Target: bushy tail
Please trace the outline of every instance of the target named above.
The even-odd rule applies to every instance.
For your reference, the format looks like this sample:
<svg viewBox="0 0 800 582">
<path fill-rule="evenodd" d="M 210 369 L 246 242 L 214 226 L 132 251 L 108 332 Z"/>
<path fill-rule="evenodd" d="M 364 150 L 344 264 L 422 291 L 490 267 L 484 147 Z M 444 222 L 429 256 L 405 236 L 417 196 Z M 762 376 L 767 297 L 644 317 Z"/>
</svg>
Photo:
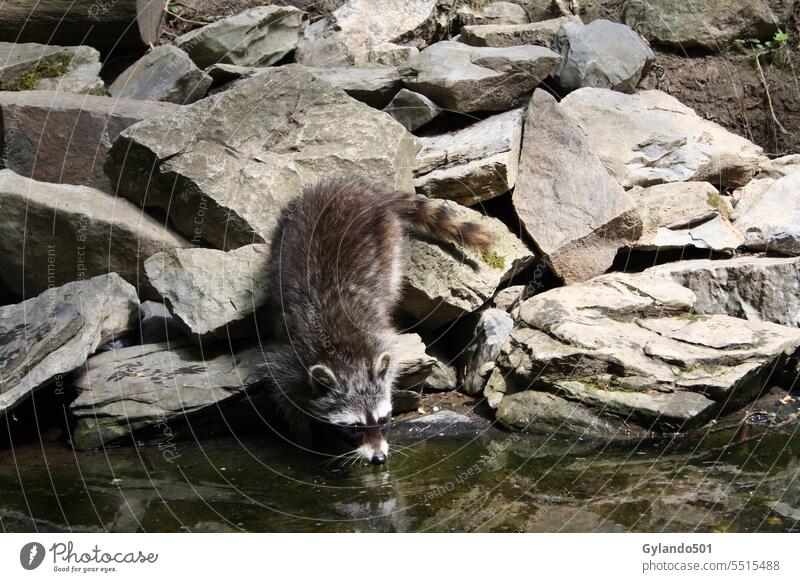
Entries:
<svg viewBox="0 0 800 582">
<path fill-rule="evenodd" d="M 397 200 L 400 215 L 409 225 L 412 229 L 423 235 L 445 240 L 486 253 L 491 249 L 492 237 L 491 231 L 482 225 L 472 222 L 459 220 L 443 201 L 434 201 L 423 195 L 407 195 Z"/>
</svg>

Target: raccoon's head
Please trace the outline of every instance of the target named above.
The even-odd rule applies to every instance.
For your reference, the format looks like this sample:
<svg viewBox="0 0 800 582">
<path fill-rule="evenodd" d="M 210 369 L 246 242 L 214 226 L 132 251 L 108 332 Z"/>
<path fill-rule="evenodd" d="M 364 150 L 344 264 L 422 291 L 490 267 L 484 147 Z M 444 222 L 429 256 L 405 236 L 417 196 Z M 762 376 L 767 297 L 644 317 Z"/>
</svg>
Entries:
<svg viewBox="0 0 800 582">
<path fill-rule="evenodd" d="M 388 444 L 384 433 L 391 416 L 391 391 L 395 375 L 390 352 L 383 352 L 372 362 L 357 366 L 350 366 L 336 373 L 327 365 L 317 364 L 309 368 L 309 381 L 313 394 L 310 404 L 313 413 L 325 426 L 327 432 L 333 434 L 341 444 L 347 447 L 360 457 L 376 465 L 385 464 L 388 454 Z"/>
</svg>

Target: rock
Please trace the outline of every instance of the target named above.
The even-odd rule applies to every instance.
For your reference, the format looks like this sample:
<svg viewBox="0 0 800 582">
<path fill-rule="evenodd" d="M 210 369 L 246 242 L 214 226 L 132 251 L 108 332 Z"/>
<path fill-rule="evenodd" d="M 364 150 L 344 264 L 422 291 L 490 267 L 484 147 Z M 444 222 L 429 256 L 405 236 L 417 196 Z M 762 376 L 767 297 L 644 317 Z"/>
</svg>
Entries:
<svg viewBox="0 0 800 582">
<path fill-rule="evenodd" d="M 420 143 L 387 114 L 374 110 L 348 97 L 343 91 L 315 78 L 301 67 L 291 65 L 268 70 L 210 98 L 181 108 L 173 115 L 145 121 L 123 132 L 110 150 L 105 170 L 118 187 L 118 192 L 140 204 L 166 209 L 175 226 L 196 240 L 205 240 L 225 250 L 268 240 L 283 208 L 305 185 L 335 175 L 359 175 L 378 187 L 411 192 L 413 188 L 411 169 Z"/>
<path fill-rule="evenodd" d="M 414 184 L 417 191 L 431 197 L 451 199 L 467 207 L 501 195 L 513 189 L 517 177 L 524 113 L 524 109 L 515 109 L 478 122 L 464 129 L 444 134 L 421 138 L 422 148 L 417 155 Z"/>
<path fill-rule="evenodd" d="M 682 0 L 626 0 L 621 19 L 655 44 L 682 49 L 700 48 L 713 51 L 719 51 L 736 39 L 755 38 L 767 40 L 772 37 L 782 19 L 770 10 L 769 3 L 762 0 L 700 0 L 689 3 Z"/>
<path fill-rule="evenodd" d="M 413 57 L 419 54 L 419 48 L 412 46 L 406 46 L 393 43 L 382 43 L 372 47 L 367 53 L 366 60 L 370 63 L 378 65 L 391 66 L 396 67 L 406 62 Z"/>
<path fill-rule="evenodd" d="M 6 169 L 0 171 L 0 206 L 3 211 L 3 219 L 0 223 L 0 280 L 11 290 L 24 298 L 32 297 L 52 287 L 78 280 L 114 272 L 134 286 L 143 297 L 154 298 L 158 296 L 144 276 L 143 262 L 152 254 L 177 247 L 188 246 L 189 242 L 168 229 L 163 222 L 152 218 L 130 203 L 89 187 L 44 183 L 22 177 Z"/>
<path fill-rule="evenodd" d="M 474 25 L 518 25 L 530 23 L 530 19 L 527 12 L 523 6 L 510 2 L 499 1 L 490 3 L 477 9 L 472 8 L 469 4 L 459 7 L 458 11 L 458 16 L 462 23 L 468 23 Z"/>
<path fill-rule="evenodd" d="M 42 90 L 51 91 L 55 90 L 72 93 L 96 93 L 105 91 L 105 86 L 99 74 L 101 68 L 100 53 L 94 48 L 87 46 L 66 47 L 33 43 L 16 43 L 0 42 L 0 91 Z"/>
<path fill-rule="evenodd" d="M 431 392 L 441 392 L 454 390 L 458 386 L 458 382 L 455 367 L 442 360 L 437 358 L 432 369 L 430 374 L 426 380 L 424 386 L 424 391 Z"/>
<path fill-rule="evenodd" d="M 5 415 L 37 389 L 54 381 L 63 387 L 63 376 L 79 368 L 98 347 L 133 329 L 138 311 L 138 301 L 134 288 L 114 273 L 51 288 L 40 295 L 18 304 L 0 307 L 0 376 L 4 380 L 0 384 L 0 415 Z"/>
<path fill-rule="evenodd" d="M 800 172 L 800 154 L 792 154 L 764 161 L 760 166 L 759 173 L 755 178 L 764 178 L 779 179 L 792 173 Z"/>
<path fill-rule="evenodd" d="M 261 345 L 232 352 L 222 349 L 210 352 L 194 347 L 178 347 L 174 344 L 162 343 L 130 347 L 97 355 L 89 359 L 85 369 L 73 381 L 78 394 L 69 409 L 78 420 L 71 438 L 73 446 L 78 450 L 98 448 L 116 443 L 146 428 L 172 432 L 169 422 L 182 422 L 187 417 L 205 410 L 215 411 L 226 402 L 242 396 L 250 389 L 259 386 L 269 375 Z"/>
<path fill-rule="evenodd" d="M 747 183 L 765 159 L 761 148 L 741 137 L 731 133 L 715 123 L 704 120 L 673 97 L 657 90 L 640 91 L 632 96 L 607 89 L 583 88 L 569 94 L 560 103 L 562 110 L 573 118 L 586 135 L 591 148 L 601 159 L 609 172 L 625 188 L 680 181 L 708 181 L 723 187 L 738 187 Z"/>
<path fill-rule="evenodd" d="M 548 411 L 541 425 L 549 428 L 547 417 L 557 419 L 578 416 L 578 428 L 588 436 L 607 436 L 629 427 L 633 435 L 648 431 L 679 432 L 700 425 L 715 415 L 750 400 L 761 391 L 771 374 L 785 365 L 785 358 L 800 346 L 800 330 L 770 323 L 743 320 L 723 315 L 696 315 L 693 310 L 697 298 L 689 289 L 653 274 L 607 274 L 584 283 L 554 289 L 534 296 L 521 306 L 519 321 L 496 362 L 509 383 L 508 392 L 498 407 L 498 419 L 518 429 L 528 422 L 529 405 L 514 405 L 515 400 L 534 399 L 538 405 L 543 397 L 517 396 L 507 403 L 511 395 L 525 389 L 549 392 L 570 403 L 579 404 L 587 410 L 558 410 L 567 404 L 553 401 L 556 411 Z M 608 424 L 593 425 L 586 412 Z M 511 406 L 523 408 L 518 413 L 502 412 Z M 616 419 L 625 420 L 621 428 Z"/>
<path fill-rule="evenodd" d="M 706 182 L 676 182 L 629 190 L 628 194 L 633 198 L 643 219 L 644 228 L 641 237 L 631 246 L 640 250 L 663 250 L 690 247 L 730 252 L 742 245 L 743 238 L 728 219 L 734 210 L 726 197 L 721 196 L 713 186 Z"/>
<path fill-rule="evenodd" d="M 144 345 L 147 344 L 185 340 L 186 336 L 177 324 L 167 308 L 163 303 L 152 301 L 143 301 L 140 306 L 139 335 L 140 344 Z"/>
<path fill-rule="evenodd" d="M 369 52 L 388 43 L 405 44 L 423 48 L 436 30 L 437 0 L 349 0 L 326 17 L 308 26 L 299 41 L 295 57 L 297 62 L 308 65 L 328 67 L 362 65 L 369 62 Z"/>
<path fill-rule="evenodd" d="M 553 73 L 553 77 L 563 89 L 572 90 L 584 87 L 592 87 L 612 89 L 616 91 L 633 92 L 641 79 L 647 72 L 654 58 L 654 54 L 640 36 L 626 25 L 600 19 L 585 25 L 578 22 L 566 22 L 558 31 L 555 50 L 563 58 Z"/>
<path fill-rule="evenodd" d="M 795 256 L 800 254 L 800 172 L 795 172 L 773 182 L 761 182 L 760 187 L 745 190 L 736 208 L 737 218 L 734 224 L 744 237 L 744 245 L 750 248 Z"/>
<path fill-rule="evenodd" d="M 462 387 L 467 394 L 474 395 L 482 394 L 488 378 L 495 367 L 494 363 L 513 328 L 514 320 L 507 312 L 494 308 L 489 308 L 481 312 L 473 332 L 471 341 L 464 353 L 466 364 L 466 373 Z"/>
<path fill-rule="evenodd" d="M 421 401 L 421 392 L 414 390 L 410 390 L 395 388 L 392 392 L 392 413 L 396 415 L 405 413 L 415 411 L 420 407 Z"/>
<path fill-rule="evenodd" d="M 514 318 L 518 317 L 520 303 L 528 298 L 528 288 L 524 285 L 516 285 L 508 287 L 497 292 L 493 299 L 493 307 L 507 312 Z"/>
<path fill-rule="evenodd" d="M 199 68 L 204 68 L 217 63 L 224 63 L 247 66 L 268 66 L 276 63 L 296 48 L 299 36 L 306 23 L 307 17 L 305 12 L 291 6 L 280 6 L 270 5 L 251 8 L 240 13 L 217 21 L 180 36 L 173 41 L 175 46 L 185 51 Z"/>
<path fill-rule="evenodd" d="M 491 370 L 485 382 L 483 390 L 483 395 L 488 406 L 493 409 L 497 409 L 505 396 L 507 390 L 507 386 L 502 372 L 493 363 Z"/>
<path fill-rule="evenodd" d="M 423 385 L 433 370 L 436 359 L 426 353 L 426 347 L 419 335 L 414 333 L 398 334 L 397 341 L 393 349 L 393 354 L 396 361 L 397 371 L 397 379 L 395 385 L 395 390 L 410 390 L 420 393 Z"/>
<path fill-rule="evenodd" d="M 492 249 L 487 255 L 477 256 L 473 251 L 433 242 L 412 239 L 405 274 L 405 291 L 400 305 L 401 310 L 415 318 L 423 329 L 433 329 L 477 309 L 490 299 L 499 285 L 523 269 L 535 260 L 534 254 L 497 219 L 485 216 L 450 201 L 441 201 L 457 219 L 476 222 L 490 230 L 493 234 Z"/>
<path fill-rule="evenodd" d="M 178 104 L 192 103 L 204 97 L 212 82 L 212 78 L 198 68 L 184 51 L 172 45 L 162 45 L 145 55 L 128 68 L 110 85 L 108 90 L 111 96 L 152 101 L 165 101 Z"/>
<path fill-rule="evenodd" d="M 473 46 L 482 47 L 506 47 L 520 45 L 535 45 L 553 49 L 555 46 L 558 33 L 563 25 L 569 22 L 581 24 L 579 19 L 567 17 L 561 17 L 527 24 L 510 24 L 506 25 L 492 24 L 464 26 L 461 30 L 460 37 L 460 42 Z"/>
<path fill-rule="evenodd" d="M 532 90 L 553 71 L 561 57 L 545 47 L 526 45 L 499 48 L 485 47 L 472 47 L 455 41 L 442 41 L 428 47 L 399 68 L 407 88 L 425 95 L 444 108 L 463 113 L 478 111 L 501 111 L 519 106 L 521 97 Z"/>
<path fill-rule="evenodd" d="M 204 344 L 215 338 L 238 338 L 256 335 L 255 312 L 266 303 L 268 282 L 266 274 L 270 245 L 253 243 L 228 252 L 202 248 L 175 249 L 153 255 L 144 264 L 149 282 L 159 293 L 178 324 L 195 342 Z"/>
<path fill-rule="evenodd" d="M 437 437 L 466 438 L 473 439 L 479 435 L 484 435 L 491 430 L 488 421 L 473 415 L 469 416 L 450 410 L 445 409 L 432 413 L 405 419 L 400 419 L 392 424 L 392 440 L 407 441 L 417 443 L 422 439 Z"/>
<path fill-rule="evenodd" d="M 0 92 L 0 165 L 25 176 L 46 182 L 86 185 L 113 192 L 109 179 L 103 174 L 102 163 L 112 142 L 122 130 L 142 120 L 176 111 L 177 106 L 172 104 L 44 91 Z"/>
<path fill-rule="evenodd" d="M 662 276 L 692 290 L 696 296 L 694 311 L 703 314 L 724 314 L 755 321 L 767 321 L 787 326 L 800 327 L 800 258 L 781 258 L 742 256 L 726 260 L 695 260 L 664 264 L 647 269 L 646 273 Z"/>
<path fill-rule="evenodd" d="M 423 95 L 405 89 L 401 89 L 383 110 L 391 116 L 409 131 L 412 132 L 436 118 L 442 110 L 435 103 Z"/>
<path fill-rule="evenodd" d="M 641 232 L 642 224 L 633 201 L 604 169 L 599 159 L 591 150 L 589 141 L 549 94 L 540 90 L 535 92 L 528 109 L 518 177 L 512 198 L 512 202 L 521 223 L 543 254 L 553 272 L 568 284 L 588 279 L 605 271 L 611 266 L 618 250 L 637 238 Z"/>
</svg>

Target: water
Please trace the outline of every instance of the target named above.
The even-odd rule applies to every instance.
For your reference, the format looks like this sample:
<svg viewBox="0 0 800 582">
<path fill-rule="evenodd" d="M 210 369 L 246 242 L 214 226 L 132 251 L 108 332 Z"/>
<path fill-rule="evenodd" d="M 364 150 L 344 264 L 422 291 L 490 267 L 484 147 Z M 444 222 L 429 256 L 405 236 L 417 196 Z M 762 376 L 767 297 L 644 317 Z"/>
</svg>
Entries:
<svg viewBox="0 0 800 582">
<path fill-rule="evenodd" d="M 172 462 L 155 447 L 128 447 L 96 452 L 75 452 L 62 444 L 33 442 L 0 451 L 0 524 L 5 531 L 347 531 L 796 531 L 800 526 L 800 437 L 793 427 L 767 430 L 751 426 L 722 428 L 674 443 L 631 444 L 616 448 L 579 441 L 511 434 L 491 429 L 440 437 L 448 431 L 425 433 L 397 428 L 393 441 L 405 448 L 384 467 L 360 466 L 345 469 L 299 453 L 273 439 L 250 436 L 245 439 L 230 437 L 177 443 Z"/>
</svg>

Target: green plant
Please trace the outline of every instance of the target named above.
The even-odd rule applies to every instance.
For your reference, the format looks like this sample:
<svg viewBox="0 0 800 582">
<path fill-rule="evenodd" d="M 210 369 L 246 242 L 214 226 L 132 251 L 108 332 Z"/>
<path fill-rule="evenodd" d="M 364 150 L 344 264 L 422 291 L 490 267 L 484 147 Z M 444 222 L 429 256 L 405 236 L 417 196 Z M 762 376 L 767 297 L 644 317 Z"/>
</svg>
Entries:
<svg viewBox="0 0 800 582">
<path fill-rule="evenodd" d="M 759 56 L 778 49 L 784 46 L 789 40 L 789 34 L 779 29 L 770 40 L 763 41 L 757 38 L 746 38 L 734 40 L 734 44 L 740 49 L 746 51 L 753 51 L 759 53 Z"/>
<path fill-rule="evenodd" d="M 494 250 L 481 254 L 481 259 L 489 266 L 497 269 L 501 269 L 505 268 L 505 257 L 497 254 Z"/>
<path fill-rule="evenodd" d="M 8 84 L 0 79 L 0 90 L 5 91 L 14 91 L 35 90 L 38 80 L 46 78 L 56 78 L 65 74 L 69 68 L 71 61 L 71 56 L 62 53 L 57 55 L 51 59 L 43 59 L 39 61 L 33 69 L 11 81 Z"/>
</svg>

